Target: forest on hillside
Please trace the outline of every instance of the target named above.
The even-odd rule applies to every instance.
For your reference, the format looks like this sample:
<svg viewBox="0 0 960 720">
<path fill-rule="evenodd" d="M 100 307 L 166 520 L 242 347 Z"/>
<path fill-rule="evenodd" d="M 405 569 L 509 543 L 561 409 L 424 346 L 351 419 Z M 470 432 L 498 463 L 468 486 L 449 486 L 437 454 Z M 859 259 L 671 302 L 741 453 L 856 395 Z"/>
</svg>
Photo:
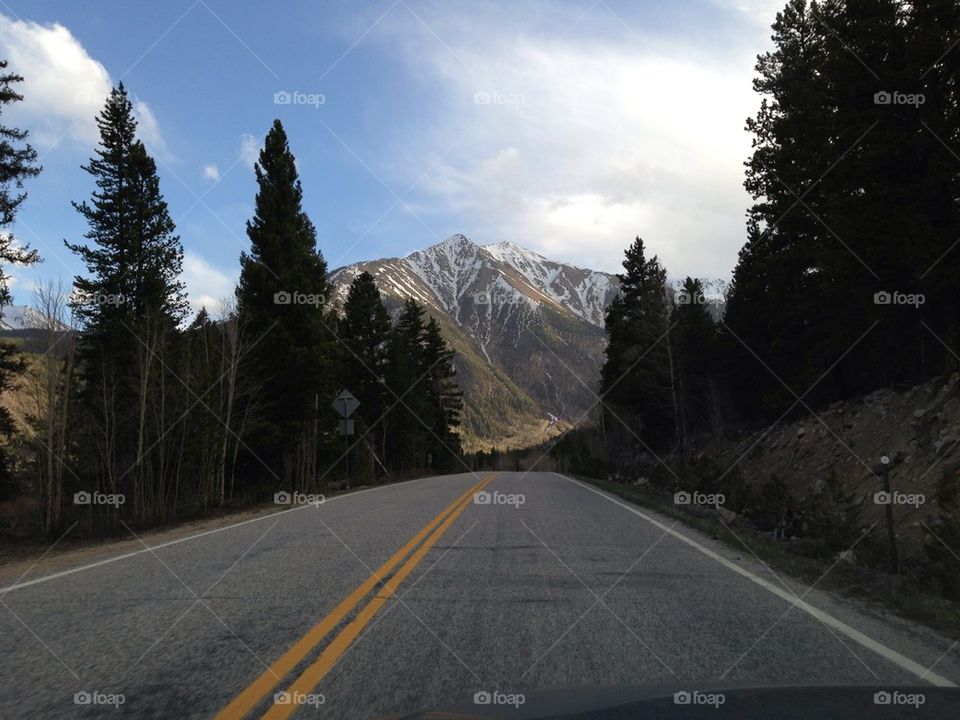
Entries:
<svg viewBox="0 0 960 720">
<path fill-rule="evenodd" d="M 221 507 L 271 501 L 286 504 L 349 485 L 396 480 L 429 471 L 457 470 L 462 464 L 458 428 L 462 403 L 450 350 L 436 321 L 411 299 L 392 322 L 370 274 L 355 278 L 342 308 L 329 301 L 328 271 L 311 221 L 302 208 L 303 192 L 287 136 L 278 119 L 269 130 L 255 167 L 258 189 L 235 297 L 190 316 L 182 278 L 183 248 L 161 190 L 155 162 L 139 139 L 131 100 L 122 84 L 113 89 L 97 119 L 101 141 L 84 169 L 90 176 L 92 195 L 73 206 L 89 227 L 83 238 L 63 240 L 87 268 L 70 290 L 53 283 L 36 290 L 35 303 L 45 326 L 27 354 L 10 342 L 0 343 L 0 391 L 23 386 L 30 432 L 18 430 L 8 409 L 0 407 L 0 500 L 7 504 L 0 532 L 17 536 L 118 533 L 207 513 Z M 23 184 L 42 171 L 25 129 L 0 125 L 0 226 L 8 230 L 27 195 Z M 0 264 L 38 263 L 38 254 L 7 232 L 0 235 Z M 23 78 L 0 63 L 0 109 L 22 100 Z M 360 402 L 348 429 L 330 405 L 345 388 Z M 0 308 L 11 301 L 5 275 L 0 283 Z"/>
<path fill-rule="evenodd" d="M 637 434 L 650 448 L 662 450 L 696 432 L 720 432 L 729 425 L 767 423 L 887 386 L 910 385 L 956 370 L 960 356 L 960 160 L 954 148 L 960 148 L 960 53 L 952 52 L 960 29 L 960 7 L 954 2 L 812 2 L 790 0 L 773 25 L 774 50 L 758 56 L 754 89 L 762 98 L 758 112 L 746 121 L 754 149 L 746 162 L 746 187 L 754 201 L 747 211 L 746 243 L 741 249 L 721 322 L 711 323 L 698 281 L 690 279 L 674 308 L 663 290 L 665 270 L 639 239 L 625 252 L 622 295 L 609 309 L 606 324 L 610 341 L 601 386 L 609 407 L 605 424 L 609 433 Z"/>
</svg>

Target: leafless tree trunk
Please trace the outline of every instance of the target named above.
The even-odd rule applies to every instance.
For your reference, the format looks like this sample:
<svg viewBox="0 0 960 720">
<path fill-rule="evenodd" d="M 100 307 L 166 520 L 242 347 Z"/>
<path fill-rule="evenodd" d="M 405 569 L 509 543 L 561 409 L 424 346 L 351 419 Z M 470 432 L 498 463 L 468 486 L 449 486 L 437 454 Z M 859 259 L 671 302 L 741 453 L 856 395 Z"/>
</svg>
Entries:
<svg viewBox="0 0 960 720">
<path fill-rule="evenodd" d="M 75 354 L 75 340 L 73 332 L 65 322 L 67 293 L 62 284 L 49 283 L 36 289 L 34 293 L 34 306 L 42 318 L 44 338 L 43 352 L 37 365 L 33 367 L 30 376 L 34 402 L 34 421 L 37 433 L 39 486 L 44 518 L 44 531 L 51 535 L 58 527 L 61 519 L 63 478 L 65 467 L 67 417 Z"/>
</svg>

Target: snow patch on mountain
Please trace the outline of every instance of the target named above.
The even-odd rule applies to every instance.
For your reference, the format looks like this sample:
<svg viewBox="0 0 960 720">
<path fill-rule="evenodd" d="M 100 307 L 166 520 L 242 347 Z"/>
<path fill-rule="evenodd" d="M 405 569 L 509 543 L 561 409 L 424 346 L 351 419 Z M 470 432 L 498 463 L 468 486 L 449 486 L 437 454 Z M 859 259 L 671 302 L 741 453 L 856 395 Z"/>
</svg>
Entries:
<svg viewBox="0 0 960 720">
<path fill-rule="evenodd" d="M 8 305 L 0 308 L 0 331 L 43 329 L 47 329 L 48 323 L 43 314 L 33 307 L 25 305 Z M 71 329 L 66 325 L 59 322 L 58 330 L 64 331 Z"/>
</svg>

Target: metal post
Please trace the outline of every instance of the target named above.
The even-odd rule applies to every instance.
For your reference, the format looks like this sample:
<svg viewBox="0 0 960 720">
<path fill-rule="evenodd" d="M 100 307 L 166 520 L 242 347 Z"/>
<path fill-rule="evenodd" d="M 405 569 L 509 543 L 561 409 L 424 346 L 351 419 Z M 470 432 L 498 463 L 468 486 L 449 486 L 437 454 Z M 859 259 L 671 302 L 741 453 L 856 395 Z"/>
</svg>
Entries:
<svg viewBox="0 0 960 720">
<path fill-rule="evenodd" d="M 343 402 L 344 410 L 343 415 L 345 446 L 346 483 L 348 490 L 350 487 L 349 462 L 349 436 L 346 431 L 348 428 L 349 422 L 347 409 L 347 399 L 343 397 Z"/>
<path fill-rule="evenodd" d="M 885 505 L 885 512 L 888 536 L 891 573 L 895 575 L 899 574 L 899 558 L 894 525 L 892 496 L 889 478 L 890 466 L 890 458 L 886 455 L 881 457 L 881 475 L 883 486 L 883 490 L 887 497 L 888 501 Z"/>
</svg>

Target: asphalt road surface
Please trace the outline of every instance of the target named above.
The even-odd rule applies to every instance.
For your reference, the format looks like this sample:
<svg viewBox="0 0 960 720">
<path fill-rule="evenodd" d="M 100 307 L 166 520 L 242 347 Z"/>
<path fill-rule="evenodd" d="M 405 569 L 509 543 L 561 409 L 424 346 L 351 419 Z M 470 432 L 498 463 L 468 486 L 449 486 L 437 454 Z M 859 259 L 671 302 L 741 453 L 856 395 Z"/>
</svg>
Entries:
<svg viewBox="0 0 960 720">
<path fill-rule="evenodd" d="M 89 718 L 391 717 L 429 708 L 463 706 L 508 717 L 523 715 L 522 703 L 555 690 L 637 687 L 670 687 L 710 701 L 704 688 L 720 686 L 860 685 L 890 689 L 960 684 L 960 652 L 950 640 L 778 576 L 749 555 L 571 479 L 552 473 L 488 473 L 436 477 L 376 488 L 284 512 L 46 578 L 38 573 L 0 591 L 0 715 L 4 718 Z"/>
</svg>

